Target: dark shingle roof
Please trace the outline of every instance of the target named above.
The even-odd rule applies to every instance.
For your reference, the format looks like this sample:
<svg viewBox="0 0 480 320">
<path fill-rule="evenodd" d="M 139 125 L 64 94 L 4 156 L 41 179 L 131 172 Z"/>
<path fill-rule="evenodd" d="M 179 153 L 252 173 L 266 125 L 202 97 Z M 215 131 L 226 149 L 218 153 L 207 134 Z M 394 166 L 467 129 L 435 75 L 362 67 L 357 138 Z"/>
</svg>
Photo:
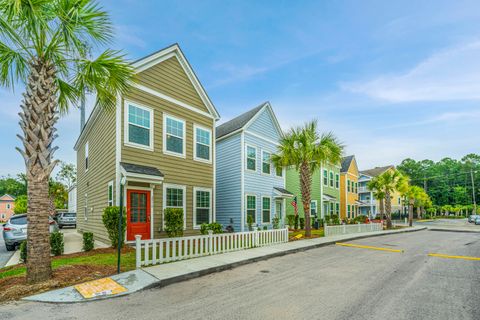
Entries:
<svg viewBox="0 0 480 320">
<path fill-rule="evenodd" d="M 360 171 L 361 174 L 364 174 L 373 177 L 375 177 L 381 174 L 391 168 L 395 168 L 394 167 L 393 165 L 387 165 L 389 166 L 377 167 L 371 169 Z"/>
<path fill-rule="evenodd" d="M 353 159 L 354 159 L 354 155 L 350 155 L 350 156 L 343 157 L 341 161 L 341 172 L 347 172 Z"/>
<path fill-rule="evenodd" d="M 260 105 L 236 117 L 229 121 L 222 124 L 216 128 L 216 137 L 217 139 L 226 135 L 242 128 L 265 106 L 266 102 L 265 102 Z"/>
<path fill-rule="evenodd" d="M 294 194 L 289 191 L 283 188 L 277 187 L 275 187 L 273 188 L 282 194 L 290 195 L 294 196 L 292 195 Z"/>
<path fill-rule="evenodd" d="M 164 176 L 162 172 L 158 169 L 154 167 L 140 165 L 121 162 L 121 165 L 127 172 L 132 173 L 148 175 L 155 176 L 163 177 Z"/>
</svg>

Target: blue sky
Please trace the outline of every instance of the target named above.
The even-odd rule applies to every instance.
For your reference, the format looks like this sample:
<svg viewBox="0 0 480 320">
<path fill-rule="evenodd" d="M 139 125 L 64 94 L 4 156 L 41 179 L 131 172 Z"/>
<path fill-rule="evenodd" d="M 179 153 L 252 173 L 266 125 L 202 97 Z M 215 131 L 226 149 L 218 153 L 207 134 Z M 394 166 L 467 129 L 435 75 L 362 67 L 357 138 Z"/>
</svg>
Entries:
<svg viewBox="0 0 480 320">
<path fill-rule="evenodd" d="M 176 42 L 180 45 L 219 111 L 223 122 L 267 100 L 271 102 L 282 126 L 286 129 L 314 118 L 318 119 L 321 131 L 333 131 L 346 146 L 346 154 L 356 154 L 360 169 L 389 164 L 397 164 L 406 157 L 438 160 L 446 156 L 458 158 L 468 153 L 479 152 L 480 94 L 480 3 L 476 1 L 194 1 L 161 1 L 110 0 L 101 2 L 111 14 L 117 33 L 114 48 L 124 50 L 131 59 L 136 59 Z M 20 131 L 17 124 L 21 87 L 14 94 L 0 88 L 0 149 L 0 175 L 15 174 L 23 170 L 23 161 L 13 147 L 21 145 L 15 134 Z M 57 158 L 69 162 L 75 162 L 73 146 L 79 131 L 79 112 L 73 108 L 68 115 L 60 120 Z"/>
</svg>

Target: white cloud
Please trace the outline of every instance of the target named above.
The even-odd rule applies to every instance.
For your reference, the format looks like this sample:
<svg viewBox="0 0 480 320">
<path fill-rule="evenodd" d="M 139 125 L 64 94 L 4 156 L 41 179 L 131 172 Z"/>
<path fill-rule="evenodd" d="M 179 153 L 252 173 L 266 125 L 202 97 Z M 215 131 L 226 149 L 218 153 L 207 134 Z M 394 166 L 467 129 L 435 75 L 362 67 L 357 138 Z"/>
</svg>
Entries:
<svg viewBox="0 0 480 320">
<path fill-rule="evenodd" d="M 365 82 L 341 83 L 342 89 L 367 95 L 373 98 L 394 102 L 429 101 L 472 100 L 480 100 L 480 40 L 441 51 L 432 55 L 405 73 L 396 75 L 385 75 Z"/>
</svg>

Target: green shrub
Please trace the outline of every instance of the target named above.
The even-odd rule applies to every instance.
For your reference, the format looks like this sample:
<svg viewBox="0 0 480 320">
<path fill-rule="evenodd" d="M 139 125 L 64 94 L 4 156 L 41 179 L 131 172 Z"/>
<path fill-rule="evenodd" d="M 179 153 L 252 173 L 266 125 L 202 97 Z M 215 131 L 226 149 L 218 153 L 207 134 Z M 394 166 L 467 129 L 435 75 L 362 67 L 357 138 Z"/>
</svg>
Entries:
<svg viewBox="0 0 480 320">
<path fill-rule="evenodd" d="M 247 216 L 247 223 L 248 229 L 249 231 L 253 231 L 253 224 L 254 220 L 252 216 L 248 215 Z"/>
<path fill-rule="evenodd" d="M 102 220 L 105 227 L 107 231 L 112 247 L 118 247 L 118 225 L 119 221 L 118 220 L 120 212 L 120 207 L 116 206 L 110 206 L 105 208 L 102 216 Z M 126 225 L 126 213 L 125 215 L 126 210 L 123 210 L 122 227 L 122 232 L 121 239 L 124 239 L 125 235 Z M 121 241 L 122 245 L 123 247 L 123 241 Z"/>
<path fill-rule="evenodd" d="M 354 222 L 357 223 L 359 222 L 363 224 L 364 223 L 366 223 L 367 218 L 368 217 L 364 215 L 360 215 L 354 218 Z"/>
<path fill-rule="evenodd" d="M 202 235 L 207 235 L 209 230 L 212 230 L 214 235 L 215 234 L 223 233 L 223 230 L 222 225 L 216 222 L 214 222 L 209 224 L 205 223 L 201 224 L 200 231 Z"/>
<path fill-rule="evenodd" d="M 300 229 L 302 229 L 302 231 L 305 227 L 305 218 L 301 217 L 302 218 L 299 218 L 300 225 Z"/>
<path fill-rule="evenodd" d="M 20 258 L 25 264 L 27 261 L 27 242 L 25 239 L 20 245 Z"/>
<path fill-rule="evenodd" d="M 280 219 L 278 216 L 279 215 L 275 215 L 273 218 L 272 222 L 273 228 L 274 229 L 279 229 Z"/>
<path fill-rule="evenodd" d="M 294 229 L 297 230 L 298 230 L 299 221 L 299 217 L 300 216 L 296 215 L 294 217 Z"/>
<path fill-rule="evenodd" d="M 268 227 L 267 226 L 263 226 L 263 230 L 268 230 Z"/>
<path fill-rule="evenodd" d="M 50 234 L 50 242 L 51 252 L 54 256 L 58 256 L 64 253 L 64 237 L 63 233 L 57 231 Z"/>
<path fill-rule="evenodd" d="M 89 251 L 91 251 L 94 247 L 94 242 L 93 233 L 91 232 L 84 232 L 83 235 L 83 246 L 82 250 L 86 252 Z"/>
<path fill-rule="evenodd" d="M 338 215 L 334 214 L 331 217 L 331 223 L 335 225 L 339 225 L 340 224 L 340 220 Z"/>
<path fill-rule="evenodd" d="M 292 228 L 294 225 L 295 216 L 293 215 L 287 215 L 286 218 L 287 218 L 287 222 L 289 227 Z"/>
<path fill-rule="evenodd" d="M 331 217 L 329 215 L 325 215 L 324 220 L 327 225 L 330 225 L 331 223 Z"/>
<path fill-rule="evenodd" d="M 164 213 L 165 225 L 165 231 L 169 237 L 179 237 L 183 236 L 184 221 L 183 220 L 183 208 L 166 208 Z"/>
<path fill-rule="evenodd" d="M 259 225 L 259 227 L 257 227 L 257 231 L 262 231 L 262 229 Z"/>
</svg>

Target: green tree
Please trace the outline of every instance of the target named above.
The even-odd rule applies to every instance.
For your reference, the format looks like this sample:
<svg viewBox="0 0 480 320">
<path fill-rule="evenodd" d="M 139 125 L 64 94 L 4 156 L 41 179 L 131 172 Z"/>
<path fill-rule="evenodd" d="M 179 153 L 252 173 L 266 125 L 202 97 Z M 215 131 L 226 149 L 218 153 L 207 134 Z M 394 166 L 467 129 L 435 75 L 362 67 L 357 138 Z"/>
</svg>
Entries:
<svg viewBox="0 0 480 320">
<path fill-rule="evenodd" d="M 108 15 L 94 0 L 31 0 L 27 1 L 11 0 L 0 0 L 0 85 L 10 88 L 19 83 L 24 84 L 26 88 L 21 105 L 20 124 L 23 135 L 19 136 L 22 141 L 23 148 L 16 148 L 24 157 L 28 184 L 28 244 L 27 279 L 31 284 L 51 278 L 51 270 L 48 217 L 45 213 L 50 206 L 49 191 L 49 177 L 57 162 L 53 160 L 53 155 L 57 148 L 53 145 L 57 134 L 55 126 L 60 114 L 65 114 L 71 105 L 84 98 L 84 92 L 96 93 L 96 105 L 114 110 L 117 96 L 126 93 L 130 87 L 133 71 L 120 52 L 108 49 L 100 53 L 97 58 L 90 59 L 91 48 L 98 49 L 112 40 L 113 28 Z"/>
<path fill-rule="evenodd" d="M 20 214 L 27 213 L 27 196 L 25 195 L 21 195 L 15 199 L 14 206 L 14 213 L 16 214 Z"/>
<path fill-rule="evenodd" d="M 5 195 L 3 194 L 8 194 L 12 196 L 17 197 L 22 195 L 26 195 L 27 187 L 25 183 L 19 178 L 14 178 L 10 176 L 6 176 L 8 177 L 4 177 L 0 178 L 0 196 Z"/>
<path fill-rule="evenodd" d="M 293 128 L 286 134 L 281 139 L 277 154 L 272 156 L 272 161 L 276 167 L 287 167 L 294 166 L 299 173 L 300 185 L 303 207 L 305 212 L 310 212 L 312 174 L 322 166 L 328 163 L 335 164 L 340 163 L 344 147 L 332 133 L 319 134 L 317 121 L 312 121 L 307 123 L 302 127 Z M 305 214 L 305 236 L 309 237 L 311 234 L 311 229 L 310 214 Z"/>
<path fill-rule="evenodd" d="M 76 168 L 74 164 L 70 164 L 63 162 L 61 162 L 60 167 L 60 169 L 56 176 L 56 180 L 63 183 L 65 185 L 66 185 L 67 189 L 70 189 L 76 182 Z"/>
</svg>

